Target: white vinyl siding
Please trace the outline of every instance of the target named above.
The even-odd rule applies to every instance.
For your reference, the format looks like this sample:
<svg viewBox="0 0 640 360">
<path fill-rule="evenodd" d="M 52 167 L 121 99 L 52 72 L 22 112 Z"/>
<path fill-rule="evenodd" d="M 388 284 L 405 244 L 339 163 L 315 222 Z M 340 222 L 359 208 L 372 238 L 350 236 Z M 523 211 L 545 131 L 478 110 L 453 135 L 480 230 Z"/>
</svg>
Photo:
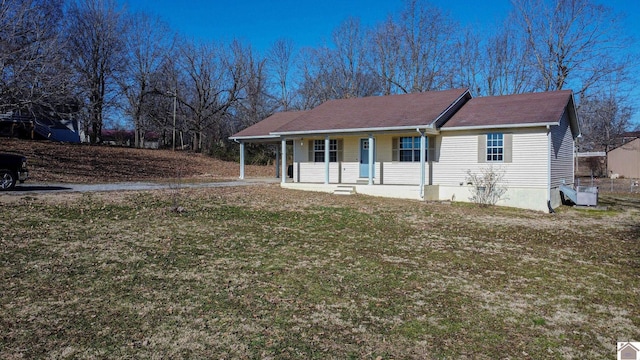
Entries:
<svg viewBox="0 0 640 360">
<path fill-rule="evenodd" d="M 388 135 L 381 135 L 375 136 L 376 146 L 376 156 L 375 158 L 377 162 L 388 162 L 392 161 L 392 157 L 393 137 Z"/>
<path fill-rule="evenodd" d="M 359 158 L 360 152 L 359 148 L 360 144 L 360 137 L 346 137 L 343 142 L 344 146 L 343 153 L 343 162 L 359 162 Z"/>
<path fill-rule="evenodd" d="M 574 142 L 570 126 L 567 112 L 565 111 L 559 125 L 551 127 L 551 146 L 549 155 L 551 160 L 551 188 L 560 186 L 564 180 L 566 184 L 572 184 L 574 175 L 574 163 L 573 159 L 574 147 Z"/>
<path fill-rule="evenodd" d="M 381 164 L 383 170 L 382 181 L 384 184 L 395 185 L 420 185 L 420 162 L 385 162 Z M 428 178 L 428 167 L 426 177 Z"/>
<path fill-rule="evenodd" d="M 300 172 L 299 177 L 301 182 L 316 183 L 320 183 L 324 182 L 325 176 L 325 163 L 305 162 L 299 164 Z M 329 163 L 329 183 L 339 183 L 341 174 L 339 170 L 340 170 L 339 163 Z"/>
<path fill-rule="evenodd" d="M 433 184 L 460 186 L 461 182 L 464 186 L 467 170 L 477 172 L 492 165 L 496 170 L 504 171 L 505 179 L 509 187 L 523 187 L 546 188 L 548 179 L 547 174 L 548 157 L 546 128 L 530 129 L 526 131 L 510 130 L 511 142 L 511 162 L 482 163 L 477 160 L 487 157 L 480 144 L 479 139 L 482 135 L 474 132 L 447 132 L 442 134 L 439 150 L 439 161 L 433 163 Z"/>
</svg>

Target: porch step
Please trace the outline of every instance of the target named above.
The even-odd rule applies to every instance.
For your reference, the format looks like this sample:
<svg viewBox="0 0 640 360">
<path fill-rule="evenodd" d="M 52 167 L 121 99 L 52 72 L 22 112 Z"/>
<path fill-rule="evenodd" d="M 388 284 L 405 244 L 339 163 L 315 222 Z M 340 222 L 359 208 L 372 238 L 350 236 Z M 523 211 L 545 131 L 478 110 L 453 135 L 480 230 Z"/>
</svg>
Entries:
<svg viewBox="0 0 640 360">
<path fill-rule="evenodd" d="M 360 178 L 356 180 L 356 184 L 359 185 L 368 185 L 368 178 Z"/>
<path fill-rule="evenodd" d="M 351 195 L 356 193 L 355 186 L 341 185 L 340 185 L 334 190 L 334 194 L 337 195 Z"/>
</svg>

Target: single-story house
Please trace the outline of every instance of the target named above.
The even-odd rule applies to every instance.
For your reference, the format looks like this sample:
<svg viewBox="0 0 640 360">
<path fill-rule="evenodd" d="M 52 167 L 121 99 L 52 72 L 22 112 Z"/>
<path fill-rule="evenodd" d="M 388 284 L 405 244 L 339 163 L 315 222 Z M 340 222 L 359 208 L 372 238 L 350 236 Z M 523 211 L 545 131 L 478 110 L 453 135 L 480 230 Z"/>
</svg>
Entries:
<svg viewBox="0 0 640 360">
<path fill-rule="evenodd" d="M 633 139 L 611 150 L 607 154 L 607 166 L 612 176 L 629 178 L 640 179 L 640 137 Z"/>
<path fill-rule="evenodd" d="M 572 92 L 568 90 L 503 96 L 473 98 L 467 88 L 409 94 L 330 100 L 308 111 L 277 113 L 229 138 L 240 143 L 241 154 L 240 177 L 244 179 L 244 143 L 281 143 L 281 174 L 287 174 L 287 144 L 292 150 L 292 179 L 282 175 L 281 186 L 296 189 L 332 192 L 348 191 L 371 195 L 423 200 L 469 201 L 475 185 L 468 181 L 468 173 L 479 173 L 490 168 L 502 174 L 507 192 L 497 205 L 547 211 L 561 204 L 559 189 L 561 184 L 574 184 L 574 140 L 580 134 Z"/>
</svg>

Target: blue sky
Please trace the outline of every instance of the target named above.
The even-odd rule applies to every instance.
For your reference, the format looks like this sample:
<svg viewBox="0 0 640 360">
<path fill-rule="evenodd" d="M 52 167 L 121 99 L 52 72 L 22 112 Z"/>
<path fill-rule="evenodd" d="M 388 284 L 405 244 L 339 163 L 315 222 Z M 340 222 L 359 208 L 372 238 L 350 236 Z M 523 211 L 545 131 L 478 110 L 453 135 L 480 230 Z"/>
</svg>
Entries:
<svg viewBox="0 0 640 360">
<path fill-rule="evenodd" d="M 142 10 L 159 15 L 181 34 L 191 38 L 202 40 L 226 40 L 237 38 L 247 41 L 259 52 L 268 49 L 272 43 L 281 38 L 289 38 L 299 47 L 315 46 L 330 40 L 331 32 L 348 17 L 357 17 L 367 26 L 383 21 L 389 14 L 398 12 L 403 6 L 403 0 L 323 0 L 319 1 L 301 0 L 267 0 L 222 1 L 192 0 L 186 5 L 174 0 L 121 0 L 126 2 L 130 10 Z M 509 0 L 491 2 L 491 6 L 465 5 L 459 2 L 438 0 L 432 3 L 451 13 L 454 18 L 464 23 L 486 25 L 503 18 L 509 7 Z"/>
<path fill-rule="evenodd" d="M 275 41 L 280 38 L 290 38 L 298 47 L 315 46 L 329 40 L 331 33 L 342 21 L 350 16 L 360 18 L 365 25 L 375 24 L 385 19 L 387 15 L 398 11 L 403 5 L 403 0 L 249 0 L 192 0 L 187 2 L 171 0 L 119 0 L 127 4 L 129 10 L 141 10 L 159 15 L 181 34 L 190 38 L 207 41 L 212 40 L 223 41 L 238 38 L 251 44 L 258 51 L 266 50 Z M 472 1 L 466 0 L 431 0 L 433 4 L 449 12 L 453 18 L 463 25 L 470 25 L 483 30 L 491 27 L 504 19 L 511 6 L 509 0 Z M 610 0 L 605 3 L 619 12 L 626 12 L 628 17 L 626 22 L 628 31 L 640 39 L 640 0 Z"/>
</svg>

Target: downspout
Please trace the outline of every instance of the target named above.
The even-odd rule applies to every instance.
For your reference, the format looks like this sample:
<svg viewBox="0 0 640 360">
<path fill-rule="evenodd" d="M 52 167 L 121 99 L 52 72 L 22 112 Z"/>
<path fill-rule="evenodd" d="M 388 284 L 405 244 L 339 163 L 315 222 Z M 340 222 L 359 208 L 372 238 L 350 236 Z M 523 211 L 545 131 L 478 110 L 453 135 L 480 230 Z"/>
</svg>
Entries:
<svg viewBox="0 0 640 360">
<path fill-rule="evenodd" d="M 373 133 L 368 134 L 368 145 L 369 143 L 368 154 L 369 163 L 368 172 L 368 185 L 373 185 L 374 170 L 375 162 L 374 145 L 375 147 Z"/>
<path fill-rule="evenodd" d="M 548 144 L 547 149 L 547 201 L 547 205 L 550 213 L 554 213 L 551 204 L 551 148 L 551 138 L 550 125 L 546 125 L 547 133 Z"/>
<path fill-rule="evenodd" d="M 424 200 L 425 173 L 426 161 L 425 156 L 426 140 L 425 135 L 426 129 L 423 133 L 418 127 L 416 130 L 420 135 L 420 192 L 420 198 Z"/>
</svg>

